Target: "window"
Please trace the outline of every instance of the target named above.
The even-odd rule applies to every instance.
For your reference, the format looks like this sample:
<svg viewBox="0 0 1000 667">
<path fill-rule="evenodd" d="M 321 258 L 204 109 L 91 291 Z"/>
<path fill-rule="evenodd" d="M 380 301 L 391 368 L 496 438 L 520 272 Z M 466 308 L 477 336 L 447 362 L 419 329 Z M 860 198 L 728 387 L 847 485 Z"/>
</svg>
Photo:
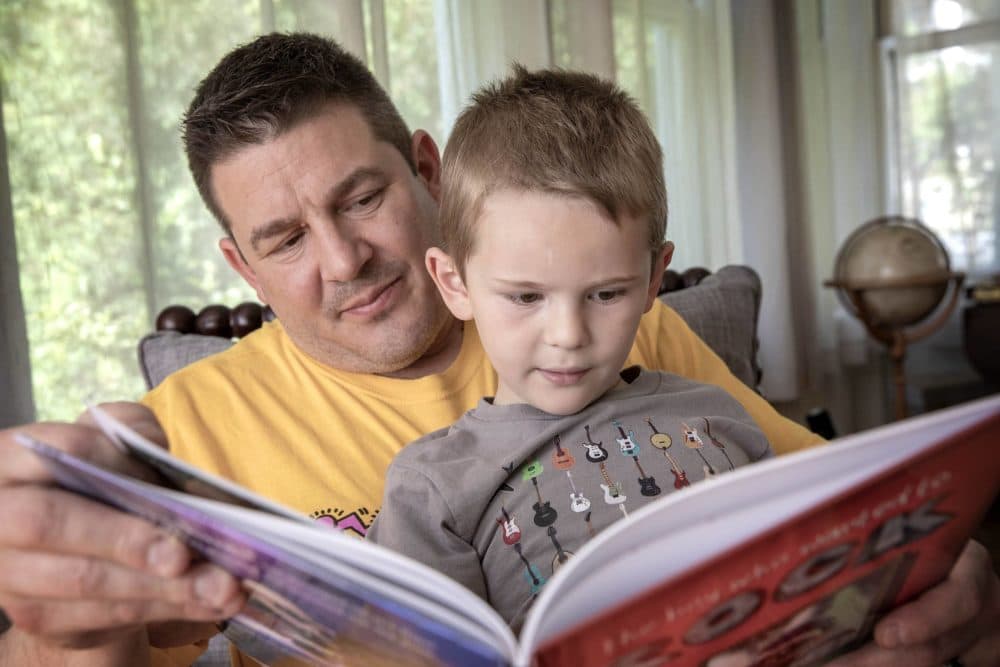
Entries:
<svg viewBox="0 0 1000 667">
<path fill-rule="evenodd" d="M 731 122 L 727 0 L 663 3 L 653 0 L 481 0 L 339 0 L 335 3 L 288 0 L 5 0 L 0 3 L 0 84 L 21 292 L 27 323 L 33 391 L 39 419 L 71 419 L 87 401 L 138 398 L 144 390 L 135 359 L 135 342 L 151 328 L 156 313 L 170 303 L 234 305 L 255 295 L 226 265 L 216 247 L 221 232 L 204 207 L 191 180 L 179 138 L 179 120 L 197 82 L 228 50 L 262 32 L 307 30 L 330 35 L 366 59 L 412 128 L 426 128 L 443 146 L 452 119 L 472 91 L 517 58 L 529 66 L 599 64 L 598 71 L 613 74 L 637 97 L 664 143 L 671 208 L 670 236 L 679 243 L 678 265 L 720 265 L 739 258 L 709 238 L 734 239 Z"/>
<path fill-rule="evenodd" d="M 996 128 L 1000 126 L 1000 7 L 998 0 L 894 0 L 890 5 L 889 36 L 882 40 L 883 65 L 885 70 L 889 163 L 888 209 L 919 219 L 934 229 L 948 249 L 954 269 L 967 272 L 971 279 L 1000 270 L 1000 173 L 997 169 L 1000 147 Z"/>
</svg>

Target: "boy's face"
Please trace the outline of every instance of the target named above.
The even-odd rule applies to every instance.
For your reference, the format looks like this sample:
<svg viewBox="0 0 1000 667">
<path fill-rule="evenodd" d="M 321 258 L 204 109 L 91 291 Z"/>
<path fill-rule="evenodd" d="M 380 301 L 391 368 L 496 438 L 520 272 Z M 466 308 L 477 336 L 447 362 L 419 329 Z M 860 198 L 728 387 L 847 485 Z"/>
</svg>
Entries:
<svg viewBox="0 0 1000 667">
<path fill-rule="evenodd" d="M 617 224 L 590 200 L 531 191 L 501 190 L 487 197 L 476 230 L 475 246 L 465 265 L 466 281 L 461 280 L 447 256 L 436 248 L 428 252 L 428 266 L 453 313 L 464 319 L 474 318 L 486 352 L 500 377 L 495 404 L 527 403 L 552 414 L 573 414 L 594 401 L 619 381 L 619 373 L 633 343 L 641 315 L 651 307 L 671 246 L 658 253 L 655 270 L 652 266 L 645 224 L 624 216 Z"/>
</svg>

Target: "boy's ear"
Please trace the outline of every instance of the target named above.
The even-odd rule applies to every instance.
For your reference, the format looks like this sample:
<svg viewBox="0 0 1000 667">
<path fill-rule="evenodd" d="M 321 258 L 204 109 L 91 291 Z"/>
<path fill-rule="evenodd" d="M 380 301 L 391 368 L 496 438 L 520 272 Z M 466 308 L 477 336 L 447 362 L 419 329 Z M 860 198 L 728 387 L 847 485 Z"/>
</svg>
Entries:
<svg viewBox="0 0 1000 667">
<path fill-rule="evenodd" d="M 647 294 L 647 299 L 644 312 L 648 312 L 651 308 L 657 296 L 664 272 L 670 263 L 674 249 L 674 243 L 666 241 L 654 257 Z"/>
<path fill-rule="evenodd" d="M 467 321 L 473 319 L 471 304 L 466 286 L 452 258 L 439 247 L 430 247 L 425 254 L 425 265 L 446 305 L 453 315 L 460 320 Z"/>
<path fill-rule="evenodd" d="M 256 293 L 261 303 L 267 304 L 268 301 L 256 277 L 256 274 L 246 261 L 233 238 L 227 236 L 219 240 L 219 247 L 226 261 L 249 285 Z"/>
</svg>

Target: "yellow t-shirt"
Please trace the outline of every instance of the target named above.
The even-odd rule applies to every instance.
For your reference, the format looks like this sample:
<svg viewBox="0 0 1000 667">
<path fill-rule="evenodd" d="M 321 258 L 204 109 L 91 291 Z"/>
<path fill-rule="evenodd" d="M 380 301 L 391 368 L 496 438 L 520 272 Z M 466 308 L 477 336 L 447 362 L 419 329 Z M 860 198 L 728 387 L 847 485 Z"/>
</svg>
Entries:
<svg viewBox="0 0 1000 667">
<path fill-rule="evenodd" d="M 408 380 L 344 372 L 319 364 L 296 347 L 278 322 L 271 322 L 227 350 L 179 370 L 146 395 L 143 402 L 153 410 L 166 433 L 173 454 L 201 468 L 226 477 L 322 522 L 363 536 L 378 510 L 386 467 L 402 446 L 429 432 L 452 423 L 483 396 L 494 394 L 497 378 L 484 353 L 474 324 L 466 323 L 460 355 L 444 373 Z M 816 435 L 779 415 L 763 398 L 741 383 L 674 311 L 660 302 L 644 317 L 627 363 L 672 373 L 722 387 L 737 398 L 764 431 L 778 455 L 820 442 Z"/>
<path fill-rule="evenodd" d="M 495 393 L 497 377 L 486 357 L 473 322 L 465 325 L 460 355 L 444 373 L 408 380 L 339 371 L 313 360 L 294 345 L 279 322 L 268 323 L 227 350 L 175 372 L 145 396 L 142 402 L 153 410 L 167 436 L 172 454 L 199 467 L 230 479 L 276 501 L 313 517 L 318 522 L 363 536 L 378 512 L 386 469 L 394 456 L 407 442 L 454 422 L 483 396 Z M 787 453 L 822 441 L 819 437 L 777 413 L 765 400 L 733 376 L 724 363 L 687 325 L 676 312 L 658 300 L 644 317 L 626 365 L 636 364 L 722 387 L 740 401 L 767 436 L 776 454 Z"/>
</svg>

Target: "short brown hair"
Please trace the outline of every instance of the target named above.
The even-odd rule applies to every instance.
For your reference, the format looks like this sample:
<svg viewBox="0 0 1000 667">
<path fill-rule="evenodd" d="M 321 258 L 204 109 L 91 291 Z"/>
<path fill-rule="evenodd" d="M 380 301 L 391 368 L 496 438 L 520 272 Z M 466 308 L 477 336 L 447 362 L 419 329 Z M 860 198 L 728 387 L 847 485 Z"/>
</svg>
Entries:
<svg viewBox="0 0 1000 667">
<path fill-rule="evenodd" d="M 368 122 L 375 137 L 396 147 L 410 166 L 415 170 L 410 149 L 410 131 L 386 93 L 362 61 L 327 38 L 305 33 L 274 33 L 261 36 L 229 52 L 201 82 L 183 120 L 183 140 L 190 169 L 203 200 L 228 234 L 232 230 L 212 192 L 210 178 L 212 166 L 245 147 L 264 143 L 320 112 L 330 103 L 344 102 L 356 105 Z"/>
<path fill-rule="evenodd" d="M 649 246 L 653 253 L 662 247 L 666 230 L 667 204 L 660 145 L 636 101 L 614 84 L 591 74 L 554 69 L 530 72 L 516 63 L 510 76 L 483 88 L 473 96 L 473 103 L 459 115 L 444 152 L 440 224 L 445 248 L 461 272 L 474 247 L 475 224 L 490 193 L 508 188 L 584 197 L 604 208 L 615 221 L 624 213 L 647 222 Z"/>
</svg>

